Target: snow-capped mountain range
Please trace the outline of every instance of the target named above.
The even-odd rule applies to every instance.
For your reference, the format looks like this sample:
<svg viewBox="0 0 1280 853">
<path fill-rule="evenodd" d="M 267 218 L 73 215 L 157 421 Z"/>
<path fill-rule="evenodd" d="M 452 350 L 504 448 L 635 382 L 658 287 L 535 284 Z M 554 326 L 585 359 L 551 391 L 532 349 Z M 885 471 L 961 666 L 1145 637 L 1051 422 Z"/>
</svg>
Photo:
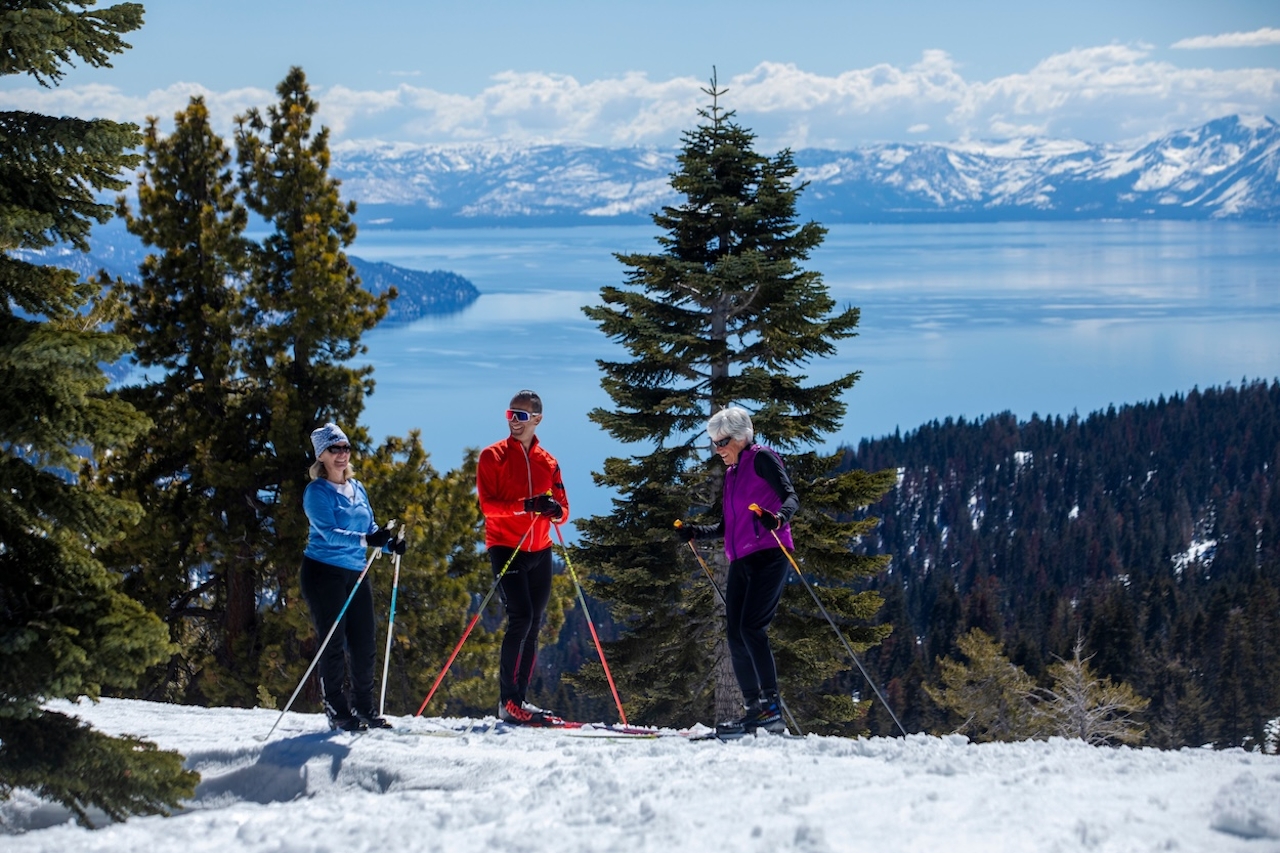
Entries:
<svg viewBox="0 0 1280 853">
<path fill-rule="evenodd" d="M 826 222 L 983 221 L 1035 219 L 1214 219 L 1275 221 L 1280 218 L 1280 124 L 1269 118 L 1233 115 L 1171 134 L 1137 148 L 1038 138 L 948 143 L 886 143 L 845 151 L 806 149 L 794 151 L 800 179 L 810 183 L 800 202 L 800 215 Z M 679 202 L 669 185 L 677 150 L 547 145 L 525 147 L 501 145 L 421 146 L 399 143 L 346 143 L 335 148 L 331 172 L 343 180 L 343 195 L 360 203 L 361 226 L 407 228 L 458 225 L 554 225 L 644 221 L 663 205 Z"/>
</svg>

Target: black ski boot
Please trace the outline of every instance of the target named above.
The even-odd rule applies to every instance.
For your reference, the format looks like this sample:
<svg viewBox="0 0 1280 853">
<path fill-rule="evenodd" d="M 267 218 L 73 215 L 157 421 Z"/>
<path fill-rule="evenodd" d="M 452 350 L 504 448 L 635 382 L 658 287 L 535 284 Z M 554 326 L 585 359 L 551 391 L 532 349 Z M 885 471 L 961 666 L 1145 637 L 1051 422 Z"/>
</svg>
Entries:
<svg viewBox="0 0 1280 853">
<path fill-rule="evenodd" d="M 784 733 L 787 728 L 781 712 L 781 702 L 777 690 L 762 692 L 757 708 L 755 727 L 774 733 Z"/>
<path fill-rule="evenodd" d="M 332 699 L 325 699 L 324 708 L 331 730 L 340 730 L 350 732 L 361 732 L 367 729 L 367 724 L 352 712 L 349 704 L 344 697 Z"/>
<path fill-rule="evenodd" d="M 367 711 L 358 709 L 354 713 L 355 717 L 369 729 L 388 728 L 392 728 L 391 723 L 371 709 Z"/>
<path fill-rule="evenodd" d="M 384 728 L 392 728 L 391 724 L 376 711 L 372 696 L 368 697 L 357 696 L 354 705 L 354 716 L 369 729 Z"/>
<path fill-rule="evenodd" d="M 756 727 L 755 722 L 759 709 L 759 701 L 757 697 L 744 706 L 744 715 L 736 720 L 718 723 L 716 727 L 716 735 L 722 737 L 737 737 L 754 731 Z"/>
<path fill-rule="evenodd" d="M 767 691 L 745 706 L 744 716 L 734 721 L 717 724 L 717 736 L 732 737 L 753 733 L 758 729 L 763 729 L 772 733 L 786 732 L 786 724 L 782 717 L 780 700 L 777 691 Z"/>
</svg>

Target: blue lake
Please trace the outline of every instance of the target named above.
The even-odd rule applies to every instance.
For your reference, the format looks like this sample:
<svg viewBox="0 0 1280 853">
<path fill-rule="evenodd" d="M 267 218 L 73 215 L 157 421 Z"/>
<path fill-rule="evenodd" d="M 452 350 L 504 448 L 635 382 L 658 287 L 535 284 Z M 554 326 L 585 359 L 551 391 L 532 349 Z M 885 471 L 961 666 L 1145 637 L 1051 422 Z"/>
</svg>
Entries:
<svg viewBox="0 0 1280 853">
<path fill-rule="evenodd" d="M 974 418 L 1010 410 L 1020 417 L 1085 413 L 1199 388 L 1280 377 L 1280 224 L 1080 222 L 955 225 L 836 225 L 806 266 L 821 272 L 834 299 L 862 308 L 861 335 L 842 343 L 838 355 L 809 367 L 814 382 L 859 369 L 863 377 L 847 396 L 848 414 L 833 447 L 951 417 Z M 547 408 L 539 437 L 562 462 L 574 516 L 606 513 L 610 495 L 592 485 L 591 475 L 607 458 L 637 451 L 613 441 L 586 418 L 590 408 L 611 406 L 600 386 L 596 359 L 623 355 L 579 310 L 597 299 L 601 286 L 623 284 L 625 270 L 612 252 L 659 252 L 652 226 L 601 226 L 585 228 L 362 231 L 352 253 L 414 269 L 446 269 L 468 277 L 483 295 L 465 311 L 365 335 L 377 388 L 363 417 L 376 441 L 418 428 L 438 470 L 455 468 L 467 447 L 481 447 L 507 435 L 502 413 L 515 389 L 538 390 Z"/>
</svg>

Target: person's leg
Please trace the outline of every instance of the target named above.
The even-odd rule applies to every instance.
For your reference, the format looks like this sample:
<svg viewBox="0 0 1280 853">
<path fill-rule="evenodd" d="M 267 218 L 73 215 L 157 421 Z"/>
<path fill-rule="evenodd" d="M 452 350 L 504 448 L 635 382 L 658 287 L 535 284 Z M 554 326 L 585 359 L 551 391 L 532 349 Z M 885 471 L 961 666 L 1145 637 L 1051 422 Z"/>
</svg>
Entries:
<svg viewBox="0 0 1280 853">
<path fill-rule="evenodd" d="M 508 569 L 499 582 L 499 596 L 507 613 L 507 624 L 500 650 L 499 667 L 499 705 L 509 700 L 519 703 L 521 699 L 517 685 L 516 670 L 532 609 L 526 580 L 521 565 L 523 554 L 518 554 L 512 559 L 514 548 L 495 546 L 488 551 L 495 578 L 505 565 Z"/>
<path fill-rule="evenodd" d="M 751 663 L 751 667 L 756 679 L 756 694 L 776 694 L 778 688 L 776 668 L 768 637 L 768 629 L 776 613 L 785 586 L 788 564 L 784 555 L 779 549 L 768 549 L 750 555 L 743 560 L 749 579 L 740 613 L 740 640 Z"/>
<path fill-rule="evenodd" d="M 370 578 L 366 575 L 355 592 L 343 621 L 345 630 L 348 662 L 352 691 L 352 709 L 355 715 L 368 725 L 375 727 L 384 727 L 388 725 L 380 715 L 375 698 L 375 670 L 377 657 L 375 616 Z M 356 575 L 348 583 L 348 595 Z"/>
<path fill-rule="evenodd" d="M 310 611 L 318 642 L 323 642 L 335 622 L 348 594 L 348 570 L 332 566 L 304 557 L 300 578 L 301 591 Z M 346 674 L 346 654 L 343 629 L 341 625 L 325 648 L 316 666 L 326 713 L 332 725 L 344 727 L 355 721 L 345 688 Z"/>
<path fill-rule="evenodd" d="M 518 694 L 518 700 L 522 705 L 525 701 L 537 658 L 540 631 L 551 592 L 553 572 L 552 551 L 548 549 L 542 551 L 527 553 L 528 560 L 522 570 L 525 582 L 524 588 L 527 596 L 528 610 L 527 622 L 515 669 L 515 681 Z"/>
<path fill-rule="evenodd" d="M 741 559 L 730 562 L 724 594 L 726 609 L 726 636 L 732 665 L 737 682 L 743 694 L 744 704 L 749 708 L 757 699 L 760 689 L 759 678 L 749 649 L 745 641 L 743 631 L 745 615 L 751 593 L 751 579 L 749 571 Z"/>
</svg>

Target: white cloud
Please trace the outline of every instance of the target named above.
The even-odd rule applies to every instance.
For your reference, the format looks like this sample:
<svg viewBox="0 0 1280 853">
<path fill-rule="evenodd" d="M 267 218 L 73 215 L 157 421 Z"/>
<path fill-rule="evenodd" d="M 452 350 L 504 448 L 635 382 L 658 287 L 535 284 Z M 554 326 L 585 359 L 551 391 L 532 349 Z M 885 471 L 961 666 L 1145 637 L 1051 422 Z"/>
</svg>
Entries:
<svg viewBox="0 0 1280 853">
<path fill-rule="evenodd" d="M 148 117 L 157 117 L 162 128 L 171 126 L 173 115 L 186 108 L 192 97 L 202 96 L 210 113 L 210 120 L 220 132 L 229 133 L 233 125 L 235 116 L 256 105 L 264 105 L 273 99 L 273 92 L 267 89 L 247 88 L 216 92 L 197 84 L 179 82 L 162 89 L 155 89 L 141 96 L 127 95 L 115 87 L 97 84 L 49 89 L 40 87 L 16 88 L 0 92 L 0 109 L 37 111 L 46 114 L 101 118 L 143 125 Z"/>
<path fill-rule="evenodd" d="M 899 141 L 905 137 L 940 141 L 1018 136 L 1068 137 L 1098 142 L 1134 141 L 1192 125 L 1232 112 L 1280 115 L 1280 68 L 1226 69 L 1186 67 L 1153 58 L 1151 45 L 1117 44 L 1073 50 L 1047 57 L 1025 72 L 984 80 L 969 80 L 947 52 L 926 50 L 918 62 L 904 67 L 885 64 L 824 75 L 788 63 L 762 62 L 750 71 L 719 82 L 727 91 L 720 105 L 736 112 L 737 121 L 757 134 L 762 148 L 799 147 L 851 148 L 869 141 Z M 478 94 L 454 94 L 404 81 L 386 89 L 318 88 L 313 93 L 321 105 L 319 120 L 331 128 L 335 140 L 376 139 L 422 143 L 490 141 L 672 146 L 699 121 L 697 111 L 707 105 L 706 81 L 687 76 L 656 81 L 640 71 L 586 82 L 563 74 L 503 72 Z M 229 135 L 233 117 L 252 106 L 264 107 L 276 100 L 272 91 L 255 88 L 215 93 L 195 84 L 179 83 L 135 97 L 108 86 L 0 88 L 0 109 L 20 109 L 138 121 L 155 114 L 165 123 L 194 94 L 203 94 L 219 131 Z"/>
<path fill-rule="evenodd" d="M 1280 45 L 1280 28 L 1265 27 L 1254 31 L 1229 33 L 1212 36 L 1199 36 L 1180 40 L 1170 46 L 1175 49 L 1195 49 L 1257 47 Z"/>
</svg>

